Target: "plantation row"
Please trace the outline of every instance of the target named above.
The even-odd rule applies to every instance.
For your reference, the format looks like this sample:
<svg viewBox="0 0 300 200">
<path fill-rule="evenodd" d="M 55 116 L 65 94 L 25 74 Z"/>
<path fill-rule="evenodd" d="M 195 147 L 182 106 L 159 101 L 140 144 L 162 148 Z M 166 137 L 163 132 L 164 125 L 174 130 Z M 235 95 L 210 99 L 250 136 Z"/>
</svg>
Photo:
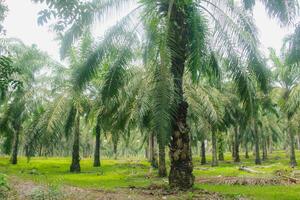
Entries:
<svg viewBox="0 0 300 200">
<path fill-rule="evenodd" d="M 206 152 L 212 153 L 211 166 L 218 166 L 218 160 L 223 161 L 225 152 L 231 151 L 234 162 L 239 163 L 242 151 L 248 159 L 250 154 L 255 155 L 254 163 L 258 165 L 268 158 L 268 154 L 275 150 L 287 150 L 292 168 L 297 165 L 295 150 L 300 148 L 300 114 L 299 110 L 300 100 L 300 26 L 298 22 L 299 0 L 281 1 L 261 1 L 270 17 L 275 19 L 283 26 L 294 28 L 294 33 L 286 36 L 281 52 L 277 52 L 271 48 L 267 54 L 261 53 L 258 32 L 252 15 L 256 0 L 233 1 L 229 0 L 141 0 L 97 0 L 91 1 L 31 0 L 47 7 L 39 13 L 37 20 L 40 25 L 49 25 L 57 35 L 61 45 L 60 52 L 64 64 L 54 60 L 35 46 L 28 46 L 19 40 L 1 36 L 0 63 L 0 131 L 1 153 L 11 156 L 10 163 L 16 165 L 18 161 L 18 154 L 27 156 L 29 160 L 35 156 L 71 156 L 70 172 L 80 173 L 81 169 L 80 161 L 82 157 L 93 157 L 93 167 L 100 167 L 102 155 L 111 158 L 136 156 L 140 158 L 145 156 L 158 171 L 159 176 L 168 177 L 170 188 L 191 189 L 194 183 L 192 155 L 201 156 L 201 164 L 206 164 Z M 114 14 L 120 14 L 120 19 L 107 29 L 100 40 L 93 35 L 93 25 L 105 23 Z M 0 1 L 0 20 L 4 20 L 7 9 L 4 3 Z M 169 155 L 170 165 L 166 165 L 166 154 Z"/>
</svg>

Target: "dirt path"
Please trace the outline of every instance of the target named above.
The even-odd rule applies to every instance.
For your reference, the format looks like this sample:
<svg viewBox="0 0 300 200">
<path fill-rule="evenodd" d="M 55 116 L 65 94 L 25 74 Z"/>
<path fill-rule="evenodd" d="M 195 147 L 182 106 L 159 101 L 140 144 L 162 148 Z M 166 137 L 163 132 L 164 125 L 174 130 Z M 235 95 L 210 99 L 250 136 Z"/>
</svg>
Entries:
<svg viewBox="0 0 300 200">
<path fill-rule="evenodd" d="M 164 188 L 157 186 L 151 186 L 148 188 L 134 188 L 118 189 L 114 191 L 110 191 L 91 189 L 84 189 L 76 187 L 66 186 L 61 187 L 57 190 L 53 190 L 49 189 L 46 185 L 39 185 L 31 181 L 25 181 L 20 179 L 16 177 L 10 177 L 9 179 L 11 190 L 9 194 L 8 200 L 31 200 L 37 197 L 47 197 L 43 199 L 50 200 L 115 200 L 170 200 L 180 200 L 184 199 L 207 200 L 220 200 L 225 198 L 218 194 L 199 190 L 196 190 L 192 192 L 184 192 L 186 193 L 165 190 Z M 50 195 L 53 198 L 49 198 Z"/>
</svg>

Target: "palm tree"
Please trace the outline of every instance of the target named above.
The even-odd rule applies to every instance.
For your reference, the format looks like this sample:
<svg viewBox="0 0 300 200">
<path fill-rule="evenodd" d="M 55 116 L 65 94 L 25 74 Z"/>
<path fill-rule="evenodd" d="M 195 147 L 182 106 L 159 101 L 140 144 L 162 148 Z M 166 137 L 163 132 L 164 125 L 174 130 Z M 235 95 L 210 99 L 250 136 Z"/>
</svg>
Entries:
<svg viewBox="0 0 300 200">
<path fill-rule="evenodd" d="M 8 91 L 10 94 L 8 98 L 5 102 L 6 111 L 5 112 L 1 119 L 0 125 L 1 127 L 1 132 L 5 134 L 8 142 L 11 141 L 11 145 L 7 144 L 8 149 L 12 148 L 11 161 L 12 164 L 17 164 L 17 158 L 19 145 L 20 135 L 23 131 L 24 125 L 26 120 L 30 119 L 30 114 L 35 108 L 36 102 L 38 98 L 34 95 L 35 85 L 35 76 L 38 71 L 52 62 L 47 55 L 40 51 L 34 46 L 30 47 L 25 46 L 22 42 L 10 38 L 7 42 L 9 51 L 13 58 L 12 63 L 12 68 L 3 71 L 10 73 L 17 69 L 18 71 L 15 77 L 15 80 L 7 79 L 12 81 L 14 83 L 18 83 L 17 87 L 13 90 Z M 6 86 L 10 82 L 5 82 Z"/>
<path fill-rule="evenodd" d="M 146 0 L 137 2 L 129 0 L 103 1 L 82 2 L 78 1 L 69 2 L 34 0 L 36 2 L 46 2 L 52 9 L 42 11 L 39 19 L 40 23 L 45 23 L 53 15 L 66 21 L 67 27 L 60 20 L 55 26 L 55 30 L 64 32 L 62 54 L 84 32 L 82 27 L 89 27 L 96 19 L 101 19 L 110 11 L 122 8 L 130 2 L 134 2 L 136 6 L 115 25 L 107 33 L 95 52 L 90 55 L 77 78 L 77 82 L 80 88 L 93 77 L 97 68 L 104 58 L 111 55 L 111 49 L 117 49 L 113 46 L 118 46 L 115 62 L 111 67 L 116 73 L 114 81 L 121 81 L 120 73 L 132 60 L 132 50 L 136 47 L 137 33 L 144 34 L 140 30 L 144 28 L 150 35 L 158 29 L 161 46 L 165 48 L 164 60 L 170 68 L 173 80 L 173 85 L 176 96 L 174 104 L 174 112 L 172 122 L 170 148 L 171 168 L 169 178 L 169 182 L 172 187 L 178 187 L 182 189 L 190 188 L 193 184 L 192 163 L 190 148 L 189 128 L 186 122 L 188 104 L 185 100 L 183 88 L 183 75 L 186 69 L 190 71 L 192 79 L 196 81 L 200 75 L 214 71 L 210 68 L 206 68 L 204 64 L 206 59 L 206 51 L 210 45 L 219 54 L 229 58 L 233 80 L 237 83 L 239 91 L 243 100 L 248 102 L 250 106 L 253 99 L 249 91 L 250 87 L 247 83 L 249 79 L 249 73 L 256 75 L 262 87 L 266 85 L 264 66 L 263 62 L 258 53 L 258 43 L 254 26 L 251 18 L 244 12 L 244 8 L 238 7 L 232 0 L 224 1 L 213 0 L 189 1 L 173 0 L 169 1 L 161 0 Z M 284 9 L 278 9 L 275 3 L 266 3 L 269 13 L 283 20 L 290 20 L 298 1 L 290 1 L 294 3 L 281 5 Z M 255 1 L 246 0 L 242 2 L 249 8 L 253 6 Z M 242 58 L 237 65 L 236 58 Z M 114 90 L 109 90 L 111 94 L 116 94 Z M 140 20 L 132 20 L 133 18 L 142 19 L 143 24 Z"/>
<path fill-rule="evenodd" d="M 31 156 L 36 150 L 36 144 L 40 143 L 41 139 L 45 139 L 44 135 L 48 135 L 47 139 L 54 147 L 58 140 L 60 140 L 62 136 L 69 138 L 71 134 L 73 136 L 72 159 L 70 167 L 70 172 L 80 172 L 80 136 L 81 128 L 80 124 L 83 116 L 89 110 L 90 104 L 90 100 L 80 91 L 75 90 L 72 84 L 72 79 L 74 71 L 81 63 L 92 47 L 92 40 L 89 34 L 86 34 L 83 38 L 78 48 L 73 47 L 68 54 L 70 65 L 69 69 L 58 70 L 58 79 L 54 79 L 54 89 L 51 98 L 46 105 L 46 110 L 41 113 L 42 117 L 32 122 L 30 127 L 31 129 L 31 134 L 26 145 L 27 156 Z"/>
<path fill-rule="evenodd" d="M 297 165 L 295 154 L 295 138 L 292 123 L 293 116 L 296 112 L 299 104 L 298 96 L 299 80 L 299 71 L 297 65 L 290 65 L 286 62 L 285 58 L 281 58 L 277 56 L 274 49 L 270 49 L 270 59 L 274 67 L 275 67 L 274 72 L 275 82 L 279 86 L 274 86 L 273 91 L 277 93 L 275 97 L 281 109 L 285 116 L 286 122 L 287 125 L 285 129 L 288 133 L 290 146 L 290 163 L 292 167 Z"/>
</svg>

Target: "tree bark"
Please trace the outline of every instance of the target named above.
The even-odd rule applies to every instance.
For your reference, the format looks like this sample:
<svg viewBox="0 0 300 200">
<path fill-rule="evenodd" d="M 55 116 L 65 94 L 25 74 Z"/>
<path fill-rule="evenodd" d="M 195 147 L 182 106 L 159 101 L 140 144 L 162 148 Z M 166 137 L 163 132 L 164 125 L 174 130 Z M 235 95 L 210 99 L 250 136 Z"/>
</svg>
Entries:
<svg viewBox="0 0 300 200">
<path fill-rule="evenodd" d="M 14 136 L 13 145 L 11 158 L 10 160 L 11 164 L 15 164 L 13 165 L 17 164 L 18 149 L 19 145 L 19 130 L 15 130 L 14 132 Z"/>
<path fill-rule="evenodd" d="M 235 158 L 235 140 L 234 142 L 235 138 L 234 140 L 234 135 L 231 135 L 231 146 L 230 150 L 231 148 L 232 157 L 233 161 Z"/>
<path fill-rule="evenodd" d="M 80 166 L 80 156 L 79 152 L 80 148 L 80 116 L 77 110 L 75 125 L 74 134 L 74 138 L 72 154 L 72 162 L 70 168 L 70 172 L 80 173 L 79 172 L 81 171 Z"/>
<path fill-rule="evenodd" d="M 224 143 L 223 136 L 224 135 L 220 134 L 218 136 L 218 146 L 217 144 L 218 148 L 218 155 L 219 161 L 224 161 Z"/>
<path fill-rule="evenodd" d="M 98 119 L 95 131 L 96 132 L 95 145 L 94 160 L 93 166 L 96 167 L 97 167 L 101 166 L 100 157 L 100 147 L 101 143 L 100 138 L 101 129 L 99 119 Z"/>
<path fill-rule="evenodd" d="M 290 141 L 290 163 L 291 167 L 293 167 L 297 166 L 297 163 L 295 153 L 295 139 L 294 134 L 291 129 L 290 126 L 291 128 L 290 123 L 290 119 L 288 119 L 288 129 L 287 129 L 289 133 Z"/>
<path fill-rule="evenodd" d="M 158 168 L 159 176 L 162 177 L 166 177 L 167 175 L 166 167 L 165 158 L 165 146 L 160 140 L 159 145 L 159 164 Z"/>
<path fill-rule="evenodd" d="M 248 147 L 248 143 L 246 140 L 245 147 L 245 158 L 248 159 L 249 159 L 249 152 Z"/>
<path fill-rule="evenodd" d="M 239 147 L 240 142 L 239 139 L 239 126 L 236 126 L 234 129 L 234 153 L 235 157 L 234 158 L 234 162 L 240 162 Z"/>
<path fill-rule="evenodd" d="M 192 188 L 194 181 L 192 160 L 189 129 L 186 121 L 187 115 L 188 104 L 183 97 L 183 78 L 186 60 L 187 60 L 188 45 L 187 34 L 188 33 L 187 22 L 188 9 L 185 3 L 180 0 L 176 0 L 167 4 L 167 8 L 170 12 L 169 20 L 168 40 L 168 46 L 171 50 L 171 70 L 173 77 L 174 85 L 174 89 L 176 93 L 176 99 L 174 103 L 175 113 L 172 123 L 172 128 L 170 146 L 170 157 L 171 167 L 169 177 L 169 184 L 171 188 L 177 188 L 183 190 Z"/>
<path fill-rule="evenodd" d="M 263 161 L 267 160 L 267 141 L 264 141 L 263 144 L 263 154 L 262 159 Z"/>
<path fill-rule="evenodd" d="M 213 130 L 212 133 L 212 161 L 211 166 L 218 166 L 217 151 L 217 142 L 216 135 L 216 131 Z"/>
<path fill-rule="evenodd" d="M 255 163 L 256 165 L 260 165 L 261 163 L 261 161 L 259 149 L 259 140 L 258 131 L 257 122 L 256 124 L 254 120 L 253 119 L 254 125 L 254 132 L 255 148 Z"/>
<path fill-rule="evenodd" d="M 206 151 L 205 146 L 205 142 L 204 138 L 201 142 L 201 165 L 205 165 L 206 163 Z"/>
<path fill-rule="evenodd" d="M 156 152 L 155 141 L 155 137 L 154 133 L 151 133 L 149 137 L 149 162 L 150 162 L 152 167 L 154 168 L 158 168 L 157 154 Z"/>
</svg>

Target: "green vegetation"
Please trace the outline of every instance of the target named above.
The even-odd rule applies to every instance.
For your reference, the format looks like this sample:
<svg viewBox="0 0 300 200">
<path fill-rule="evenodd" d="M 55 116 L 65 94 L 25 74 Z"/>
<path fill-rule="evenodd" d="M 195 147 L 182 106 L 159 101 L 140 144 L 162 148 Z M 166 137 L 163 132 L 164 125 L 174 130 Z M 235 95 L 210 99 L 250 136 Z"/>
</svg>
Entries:
<svg viewBox="0 0 300 200">
<path fill-rule="evenodd" d="M 164 194 L 181 198 L 236 198 L 240 197 L 262 199 L 297 199 L 299 195 L 300 174 L 297 161 L 300 148 L 300 26 L 298 21 L 300 14 L 300 0 L 278 1 L 260 1 L 266 13 L 283 27 L 293 28 L 294 32 L 284 38 L 280 53 L 270 47 L 267 52 L 262 50 L 254 16 L 256 0 L 104 0 L 52 0 L 32 0 L 33 4 L 42 4 L 45 8 L 38 13 L 37 20 L 40 26 L 50 25 L 60 44 L 61 62 L 55 61 L 47 53 L 40 51 L 37 45 L 28 45 L 17 39 L 8 38 L 1 34 L 5 30 L 1 25 L 8 11 L 4 1 L 0 1 L 0 172 L 7 175 L 12 183 L 16 177 L 19 181 L 30 180 L 35 182 L 24 189 L 18 184 L 12 186 L 17 195 L 35 199 L 67 198 L 63 186 L 76 186 L 84 189 L 83 196 L 95 189 L 115 190 L 127 197 L 130 192 L 136 192 L 140 199 L 150 193 L 156 197 Z M 94 36 L 94 27 L 110 20 L 113 15 L 118 17 L 100 38 Z M 5 178 L 0 174 L 0 188 L 8 189 Z M 59 182 L 62 186 L 62 192 L 56 186 Z M 23 191 L 34 189 L 29 195 Z M 212 192 L 201 192 L 202 187 Z"/>
<path fill-rule="evenodd" d="M 61 186 L 66 185 L 76 186 L 86 188 L 111 190 L 115 191 L 123 187 L 146 187 L 154 184 L 161 185 L 167 185 L 167 179 L 157 177 L 157 170 L 151 168 L 150 163 L 143 160 L 131 159 L 109 160 L 102 159 L 101 168 L 96 168 L 92 167 L 93 164 L 91 159 L 85 159 L 81 160 L 82 173 L 78 174 L 70 173 L 69 168 L 70 158 L 34 158 L 28 163 L 26 158 L 20 158 L 18 165 L 11 165 L 8 158 L 1 158 L 0 163 L 0 170 L 9 176 L 16 177 L 26 180 L 31 180 L 40 184 L 48 184 Z M 282 152 L 273 152 L 270 156 L 269 160 L 265 162 L 260 166 L 253 165 L 253 157 L 246 160 L 242 158 L 243 162 L 238 165 L 232 162 L 229 154 L 225 154 L 225 161 L 219 163 L 219 167 L 211 167 L 209 164 L 200 166 L 198 158 L 194 159 L 195 166 L 194 172 L 196 179 L 195 189 L 203 189 L 218 192 L 234 197 L 242 196 L 245 197 L 252 197 L 255 199 L 279 199 L 298 199 L 300 194 L 300 186 L 295 184 L 289 185 L 235 185 L 203 183 L 197 183 L 197 178 L 214 177 L 241 177 L 248 178 L 255 177 L 259 178 L 264 177 L 274 177 L 277 170 L 285 170 L 290 171 L 288 155 Z M 238 169 L 240 165 L 244 165 L 262 173 L 261 174 L 249 173 Z M 212 161 L 209 154 L 208 162 Z M 300 152 L 296 152 L 298 156 Z"/>
</svg>

